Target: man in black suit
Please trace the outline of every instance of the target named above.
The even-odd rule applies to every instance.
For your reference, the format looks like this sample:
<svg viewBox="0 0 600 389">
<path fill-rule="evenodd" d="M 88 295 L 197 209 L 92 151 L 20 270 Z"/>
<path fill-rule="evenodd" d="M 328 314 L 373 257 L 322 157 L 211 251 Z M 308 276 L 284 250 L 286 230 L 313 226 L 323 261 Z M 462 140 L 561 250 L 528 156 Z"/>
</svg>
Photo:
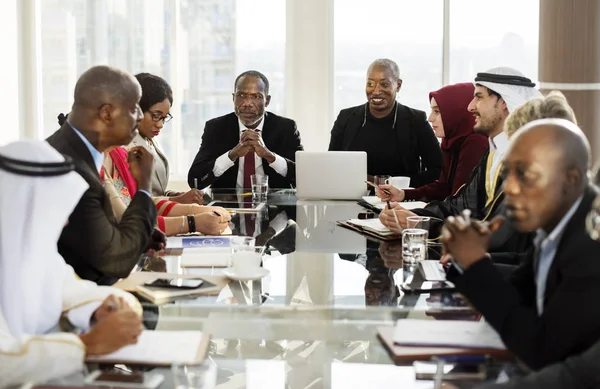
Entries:
<svg viewBox="0 0 600 389">
<path fill-rule="evenodd" d="M 294 121 L 265 111 L 270 102 L 269 81 L 262 73 L 255 71 L 246 71 L 235 79 L 233 99 L 235 112 L 210 120 L 206 123 L 201 145 L 188 174 L 188 182 L 191 188 L 198 184 L 198 190 L 210 185 L 214 188 L 228 188 L 251 189 L 250 177 L 254 174 L 261 176 L 265 175 L 269 177 L 269 188 L 287 188 L 295 186 L 295 151 L 303 150 L 300 137 Z"/>
<path fill-rule="evenodd" d="M 73 267 L 79 277 L 103 284 L 113 284 L 118 278 L 127 277 L 153 238 L 158 241 L 164 240 L 164 235 L 154 231 L 157 211 L 149 193 L 153 164 L 153 156 L 142 147 L 131 149 L 129 157 L 130 170 L 137 184 L 138 190 L 119 223 L 117 223 L 109 199 L 99 175 L 103 161 L 103 152 L 112 146 L 127 145 L 136 134 L 138 124 L 143 116 L 138 104 L 141 97 L 141 87 L 132 75 L 109 66 L 96 66 L 85 72 L 75 85 L 74 102 L 70 115 L 61 128 L 46 140 L 62 154 L 69 155 L 75 162 L 77 171 L 88 183 L 89 187 L 70 216 L 69 222 L 63 231 L 58 243 L 58 248 L 65 261 Z"/>
<path fill-rule="evenodd" d="M 485 317 L 487 321 L 500 335 L 507 348 L 531 368 L 538 369 L 584 351 L 600 338 L 600 304 L 595 303 L 600 299 L 600 242 L 591 239 L 586 230 L 586 218 L 598 193 L 588 181 L 587 173 L 590 166 L 590 146 L 581 130 L 573 123 L 563 119 L 540 119 L 532 122 L 522 128 L 513 139 L 505 158 L 502 170 L 507 214 L 519 232 L 536 232 L 534 247 L 521 257 L 521 264 L 507 281 L 494 266 L 486 253 L 491 235 L 503 221 L 498 217 L 488 224 L 469 220 L 467 215 L 447 218 L 443 233 L 445 248 L 455 261 L 449 278 L 456 286 Z"/>
</svg>

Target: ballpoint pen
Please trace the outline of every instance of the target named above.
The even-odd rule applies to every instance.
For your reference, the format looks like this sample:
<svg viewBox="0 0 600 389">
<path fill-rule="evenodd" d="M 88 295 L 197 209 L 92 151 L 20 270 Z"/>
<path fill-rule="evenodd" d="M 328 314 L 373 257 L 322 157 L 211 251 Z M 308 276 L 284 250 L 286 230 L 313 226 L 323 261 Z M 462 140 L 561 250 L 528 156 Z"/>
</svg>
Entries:
<svg viewBox="0 0 600 389">
<path fill-rule="evenodd" d="M 198 189 L 198 182 L 197 178 L 194 178 L 194 189 Z"/>
</svg>

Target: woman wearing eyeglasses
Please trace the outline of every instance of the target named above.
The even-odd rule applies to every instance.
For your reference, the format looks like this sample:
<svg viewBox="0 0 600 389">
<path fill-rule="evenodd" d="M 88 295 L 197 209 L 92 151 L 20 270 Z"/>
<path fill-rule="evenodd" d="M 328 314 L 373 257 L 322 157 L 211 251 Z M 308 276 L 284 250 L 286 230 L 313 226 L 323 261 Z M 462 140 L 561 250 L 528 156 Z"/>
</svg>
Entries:
<svg viewBox="0 0 600 389">
<path fill-rule="evenodd" d="M 169 175 L 169 167 L 167 159 L 161 150 L 155 138 L 159 135 L 165 123 L 172 119 L 170 112 L 173 101 L 172 89 L 166 81 L 160 77 L 147 73 L 140 73 L 135 76 L 142 87 L 142 96 L 139 104 L 144 114 L 138 128 L 139 133 L 126 148 L 128 149 L 137 146 L 143 146 L 153 153 L 155 160 L 151 188 L 152 196 L 167 197 L 172 201 L 185 204 L 202 204 L 202 192 L 194 188 L 187 192 L 175 192 L 167 190 Z"/>
</svg>

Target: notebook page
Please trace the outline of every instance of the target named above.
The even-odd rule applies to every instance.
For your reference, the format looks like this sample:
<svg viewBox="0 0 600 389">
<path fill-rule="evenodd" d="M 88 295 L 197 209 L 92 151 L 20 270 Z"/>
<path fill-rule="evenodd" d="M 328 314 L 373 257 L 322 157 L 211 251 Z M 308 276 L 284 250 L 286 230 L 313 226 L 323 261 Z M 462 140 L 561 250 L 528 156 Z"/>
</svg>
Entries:
<svg viewBox="0 0 600 389">
<path fill-rule="evenodd" d="M 145 330 L 140 336 L 137 344 L 126 346 L 119 350 L 110 354 L 99 356 L 91 356 L 86 359 L 87 362 L 118 361 L 122 363 L 133 362 L 148 364 L 171 364 L 176 362 L 181 363 L 192 363 L 196 362 L 200 345 L 203 339 L 203 333 L 199 331 L 149 331 Z"/>
<path fill-rule="evenodd" d="M 378 218 L 374 218 L 372 219 L 351 219 L 347 221 L 353 224 L 379 233 L 390 233 L 392 232 L 389 228 L 382 224 Z"/>
<path fill-rule="evenodd" d="M 505 349 L 505 347 L 496 331 L 485 322 L 464 321 L 456 320 L 430 320 L 408 319 L 401 319 L 396 322 L 394 334 L 394 343 L 404 346 L 426 346 L 449 347 L 482 348 Z"/>
</svg>

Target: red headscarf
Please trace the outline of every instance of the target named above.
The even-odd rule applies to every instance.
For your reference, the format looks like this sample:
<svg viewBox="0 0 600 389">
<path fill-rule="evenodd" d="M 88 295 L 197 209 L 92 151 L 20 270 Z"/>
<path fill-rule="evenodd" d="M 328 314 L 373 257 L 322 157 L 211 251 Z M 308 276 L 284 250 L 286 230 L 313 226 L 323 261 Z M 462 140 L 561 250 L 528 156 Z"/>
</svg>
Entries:
<svg viewBox="0 0 600 389">
<path fill-rule="evenodd" d="M 453 148 L 453 146 L 459 146 L 464 138 L 473 132 L 475 121 L 473 114 L 466 109 L 473 98 L 474 90 L 474 85 L 469 82 L 467 83 L 459 83 L 446 86 L 429 94 L 429 101 L 432 97 L 435 99 L 441 113 L 445 136 L 442 140 L 441 147 L 442 151 L 447 151 Z"/>
</svg>

